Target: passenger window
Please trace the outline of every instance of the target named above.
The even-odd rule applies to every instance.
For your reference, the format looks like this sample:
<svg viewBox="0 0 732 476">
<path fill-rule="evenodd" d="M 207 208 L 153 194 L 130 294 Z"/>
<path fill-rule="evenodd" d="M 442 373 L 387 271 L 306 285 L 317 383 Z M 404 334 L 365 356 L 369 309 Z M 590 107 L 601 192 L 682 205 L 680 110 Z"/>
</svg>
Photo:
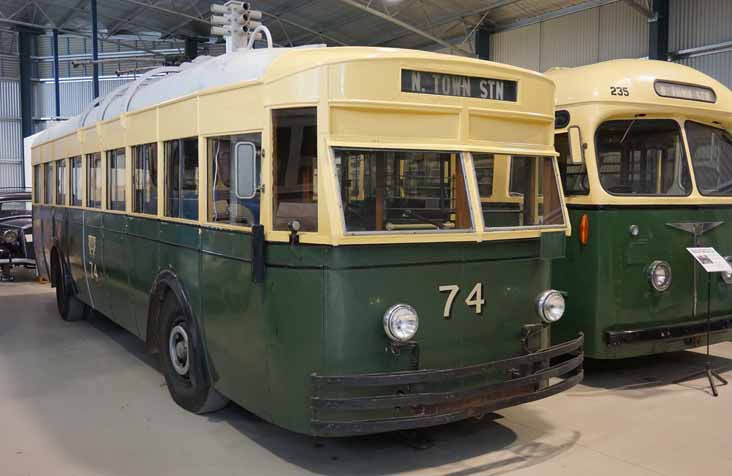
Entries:
<svg viewBox="0 0 732 476">
<path fill-rule="evenodd" d="M 87 155 L 87 206 L 91 208 L 101 208 L 102 196 L 102 164 L 101 153 L 94 153 Z"/>
<path fill-rule="evenodd" d="M 66 159 L 61 159 L 56 162 L 56 205 L 66 205 Z"/>
<path fill-rule="evenodd" d="M 53 177 L 54 179 L 53 173 L 52 162 L 44 163 L 44 204 L 53 204 L 53 195 L 54 188 Z"/>
<path fill-rule="evenodd" d="M 196 137 L 165 142 L 166 202 L 165 215 L 169 217 L 198 220 L 198 141 Z"/>
<path fill-rule="evenodd" d="M 107 160 L 108 166 L 107 181 L 108 207 L 110 210 L 125 211 L 126 207 L 125 187 L 126 183 L 125 170 L 126 172 L 125 157 L 125 148 L 121 148 L 107 152 Z"/>
<path fill-rule="evenodd" d="M 208 187 L 209 192 L 208 221 L 213 222 L 249 226 L 260 223 L 261 134 L 255 133 L 209 138 L 207 142 L 208 166 Z"/>
<path fill-rule="evenodd" d="M 483 154 L 473 154 L 476 167 L 480 164 L 485 168 L 483 175 L 492 177 L 492 186 L 479 186 L 485 228 L 497 228 L 562 225 L 564 221 L 562 204 L 555 173 L 553 157 L 530 157 Z"/>
<path fill-rule="evenodd" d="M 677 121 L 663 119 L 615 120 L 605 122 L 596 129 L 596 149 L 598 173 L 601 185 L 610 194 L 621 195 L 682 196 L 691 194 L 691 178 L 680 129 Z"/>
<path fill-rule="evenodd" d="M 70 180 L 71 196 L 71 206 L 82 206 L 82 158 L 78 156 L 71 158 Z"/>
<path fill-rule="evenodd" d="M 33 195 L 35 203 L 41 203 L 41 189 L 42 185 L 41 170 L 41 166 L 37 164 L 34 168 L 34 178 Z"/>
<path fill-rule="evenodd" d="M 589 181 L 585 164 L 572 164 L 571 157 L 568 133 L 562 133 L 555 136 L 555 150 L 559 153 L 558 162 L 561 180 L 565 196 L 578 195 L 589 195 Z"/>
<path fill-rule="evenodd" d="M 134 159 L 133 184 L 134 190 L 133 204 L 134 208 L 134 212 L 146 214 L 156 215 L 158 210 L 157 203 L 157 195 L 158 191 L 157 182 L 157 143 L 150 143 L 132 147 L 132 155 Z"/>
<path fill-rule="evenodd" d="M 274 230 L 287 230 L 289 224 L 294 220 L 300 221 L 302 231 L 318 231 L 317 186 L 317 117 L 316 108 L 279 109 L 273 112 L 274 148 L 274 207 L 275 213 Z"/>
</svg>

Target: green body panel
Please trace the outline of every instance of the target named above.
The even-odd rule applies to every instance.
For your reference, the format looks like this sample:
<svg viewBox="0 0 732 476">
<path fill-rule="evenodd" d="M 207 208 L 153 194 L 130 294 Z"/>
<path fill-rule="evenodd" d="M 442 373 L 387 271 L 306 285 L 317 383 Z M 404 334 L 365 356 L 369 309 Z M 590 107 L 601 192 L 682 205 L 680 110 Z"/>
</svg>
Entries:
<svg viewBox="0 0 732 476">
<path fill-rule="evenodd" d="M 56 242 L 68 260 L 80 299 L 145 339 L 151 289 L 159 272 L 169 269 L 178 277 L 203 335 L 215 385 L 220 392 L 257 415 L 289 429 L 310 433 L 311 374 L 339 375 L 416 369 L 410 354 L 393 352 L 383 328 L 383 314 L 392 304 L 407 303 L 415 307 L 420 316 L 418 369 L 452 368 L 524 355 L 521 340 L 524 325 L 542 323 L 535 310 L 536 295 L 549 288 L 552 259 L 562 253 L 565 237 L 556 233 L 545 240 L 364 246 L 320 246 L 267 243 L 265 283 L 251 283 L 251 236 L 247 233 L 128 216 L 70 209 L 58 217 L 56 228 L 47 228 L 54 216 L 51 207 L 35 207 L 47 253 Z M 461 288 L 452 306 L 450 320 L 442 316 L 448 294 L 437 289 L 443 285 L 457 285 Z M 483 283 L 483 308 L 480 314 L 464 302 L 478 282 Z M 549 345 L 548 328 L 544 328 L 534 347 Z M 93 257 L 89 252 L 89 236 L 96 237 Z M 451 387 L 460 388 L 472 384 L 467 378 Z M 395 416 L 392 409 L 379 416 Z"/>
<path fill-rule="evenodd" d="M 553 271 L 553 287 L 567 292 L 567 311 L 561 321 L 553 327 L 553 337 L 557 342 L 580 331 L 585 333 L 585 355 L 590 358 L 622 358 L 696 347 L 707 341 L 695 338 L 628 344 L 612 348 L 606 345 L 605 332 L 611 330 L 632 330 L 705 319 L 707 307 L 707 278 L 703 270 L 699 272 L 697 317 L 693 317 L 693 259 L 685 248 L 693 246 L 693 234 L 669 227 L 667 223 L 704 222 L 723 221 L 722 225 L 702 235 L 697 246 L 711 246 L 724 256 L 732 254 L 732 207 L 587 207 L 577 206 L 569 209 L 574 234 L 567 242 L 567 259 L 556 261 Z M 732 286 L 726 285 L 717 273 L 711 277 L 711 308 L 713 317 L 732 314 Z M 672 284 L 666 292 L 655 291 L 649 284 L 647 269 L 653 260 L 666 260 L 672 267 Z M 589 243 L 583 246 L 579 242 L 579 222 L 583 214 L 587 214 L 589 221 Z M 720 332 L 713 337 L 715 342 L 732 339 L 732 332 Z M 640 235 L 633 238 L 629 232 L 630 225 L 639 225 Z"/>
</svg>

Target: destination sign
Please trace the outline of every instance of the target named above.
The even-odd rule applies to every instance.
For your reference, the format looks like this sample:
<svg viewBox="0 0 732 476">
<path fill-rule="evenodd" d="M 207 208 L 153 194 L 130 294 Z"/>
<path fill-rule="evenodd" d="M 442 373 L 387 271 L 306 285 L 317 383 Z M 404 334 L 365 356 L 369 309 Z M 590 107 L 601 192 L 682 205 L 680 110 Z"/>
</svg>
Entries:
<svg viewBox="0 0 732 476">
<path fill-rule="evenodd" d="M 517 81 L 457 75 L 403 69 L 401 73 L 401 88 L 403 92 L 484 99 L 517 102 Z"/>
</svg>

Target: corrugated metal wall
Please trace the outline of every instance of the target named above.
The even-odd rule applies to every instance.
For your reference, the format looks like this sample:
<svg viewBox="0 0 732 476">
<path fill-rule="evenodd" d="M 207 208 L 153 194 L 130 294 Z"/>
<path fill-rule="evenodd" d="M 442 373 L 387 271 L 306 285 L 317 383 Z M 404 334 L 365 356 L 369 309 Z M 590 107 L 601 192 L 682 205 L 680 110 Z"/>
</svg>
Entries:
<svg viewBox="0 0 732 476">
<path fill-rule="evenodd" d="M 728 42 L 732 40 L 732 3 L 728 0 L 671 0 L 670 5 L 671 10 L 669 32 L 669 47 L 671 51 L 682 51 L 688 49 Z M 690 56 L 677 61 L 697 69 L 715 78 L 728 86 L 732 86 L 732 51 L 709 52 Z"/>
<path fill-rule="evenodd" d="M 572 67 L 610 59 L 630 57 L 642 57 L 647 55 L 648 19 L 622 1 L 544 21 L 521 28 L 498 33 L 492 36 L 492 60 L 520 66 L 539 71 L 543 71 L 556 66 Z"/>
<path fill-rule="evenodd" d="M 15 187 L 21 187 L 23 179 L 22 157 L 23 153 L 22 140 L 22 132 L 20 116 L 19 71 L 19 65 L 17 47 L 17 33 L 5 30 L 0 30 L 0 188 Z"/>
<path fill-rule="evenodd" d="M 542 71 L 557 66 L 576 66 L 618 58 L 642 58 L 648 56 L 648 20 L 639 12 L 621 1 L 545 21 L 520 28 L 497 33 L 492 36 L 492 60 Z M 674 52 L 732 41 L 732 0 L 670 0 L 669 37 L 669 50 Z M 732 86 L 732 49 L 725 51 L 706 52 L 683 57 L 678 62 L 695 68 L 719 80 L 728 86 Z"/>
</svg>

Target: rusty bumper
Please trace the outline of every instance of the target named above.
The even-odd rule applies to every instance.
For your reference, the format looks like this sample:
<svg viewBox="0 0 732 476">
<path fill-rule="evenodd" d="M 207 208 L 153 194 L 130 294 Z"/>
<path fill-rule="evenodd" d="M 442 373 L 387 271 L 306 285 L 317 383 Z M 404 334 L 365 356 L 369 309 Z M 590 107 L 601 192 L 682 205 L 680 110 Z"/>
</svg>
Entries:
<svg viewBox="0 0 732 476">
<path fill-rule="evenodd" d="M 443 424 L 481 415 L 504 408 L 544 398 L 565 391 L 583 380 L 583 338 L 581 334 L 577 339 L 526 355 L 460 368 L 333 376 L 311 375 L 313 393 L 311 399 L 312 414 L 310 431 L 317 436 L 347 436 L 419 428 Z M 446 386 L 460 388 L 452 391 L 422 391 L 428 387 L 442 388 Z M 369 396 L 342 397 L 343 393 Z M 376 390 L 377 395 L 370 395 L 369 389 Z M 502 379 L 496 381 L 495 375 L 503 375 Z M 369 414 L 378 416 L 361 418 Z"/>
</svg>

